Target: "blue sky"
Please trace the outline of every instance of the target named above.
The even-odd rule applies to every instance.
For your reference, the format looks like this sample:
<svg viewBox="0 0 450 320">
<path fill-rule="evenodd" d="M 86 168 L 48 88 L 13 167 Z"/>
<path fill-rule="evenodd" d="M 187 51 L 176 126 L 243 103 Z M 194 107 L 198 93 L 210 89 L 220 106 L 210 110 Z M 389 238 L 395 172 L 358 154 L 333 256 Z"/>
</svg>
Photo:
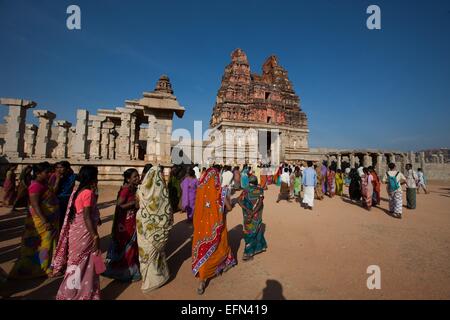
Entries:
<svg viewBox="0 0 450 320">
<path fill-rule="evenodd" d="M 38 108 L 45 108 L 57 113 L 57 119 L 75 120 L 76 108 L 85 108 L 95 113 L 96 109 L 123 106 L 124 100 L 139 98 L 143 91 L 152 91 L 160 74 L 168 74 L 180 103 L 187 108 L 184 118 L 175 120 L 174 127 L 193 129 L 193 120 L 202 120 L 208 124 L 224 68 L 229 63 L 231 50 L 240 47 L 247 53 L 252 71 L 260 73 L 262 63 L 271 54 L 278 55 L 280 64 L 286 69 L 308 117 L 310 129 L 310 147 L 384 148 L 406 150 L 450 146 L 449 110 L 450 102 L 450 1 L 349 1 L 326 0 L 320 1 L 126 1 L 105 0 L 45 1 L 0 0 L 0 96 L 32 99 L 38 103 Z M 70 32 L 66 27 L 66 8 L 71 4 L 80 5 L 82 30 Z M 371 31 L 366 28 L 366 9 L 372 3 L 381 7 L 382 30 Z M 0 111 L 2 117 L 6 114 L 4 106 Z"/>
</svg>

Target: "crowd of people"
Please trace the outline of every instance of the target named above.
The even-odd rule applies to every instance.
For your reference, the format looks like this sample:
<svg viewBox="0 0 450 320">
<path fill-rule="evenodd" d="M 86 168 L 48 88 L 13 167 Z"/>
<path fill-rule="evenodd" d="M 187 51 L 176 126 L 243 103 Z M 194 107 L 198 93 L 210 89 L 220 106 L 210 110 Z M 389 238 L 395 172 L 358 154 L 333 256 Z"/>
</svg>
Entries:
<svg viewBox="0 0 450 320">
<path fill-rule="evenodd" d="M 98 207 L 98 169 L 94 166 L 83 166 L 76 175 L 68 161 L 62 161 L 52 165 L 46 162 L 24 167 L 17 183 L 16 176 L 17 165 L 9 167 L 3 187 L 4 191 L 3 205 L 12 207 L 13 211 L 21 207 L 28 207 L 20 255 L 7 278 L 14 279 L 64 276 L 56 296 L 57 299 L 100 299 L 100 275 L 122 281 L 141 281 L 142 292 L 149 292 L 164 285 L 170 277 L 165 250 L 173 223 L 173 214 L 178 211 L 185 213 L 187 223 L 192 224 L 192 272 L 198 280 L 197 294 L 203 294 L 209 280 L 236 265 L 236 259 L 229 245 L 226 221 L 226 214 L 236 205 L 241 206 L 243 217 L 243 237 L 245 244 L 242 261 L 252 260 L 254 256 L 267 250 L 262 219 L 264 204 L 264 193 L 272 183 L 280 187 L 277 202 L 282 200 L 299 202 L 304 209 L 313 210 L 315 200 L 323 200 L 325 196 L 344 196 L 344 186 L 348 186 L 348 197 L 368 210 L 380 204 L 381 182 L 386 184 L 389 197 L 389 209 L 394 217 L 402 218 L 402 186 L 406 185 L 407 207 L 413 210 L 416 206 L 416 192 L 421 188 L 427 193 L 424 175 L 420 168 L 416 173 L 408 163 L 405 174 L 397 170 L 395 164 L 389 164 L 389 170 L 381 179 L 373 167 L 346 168 L 342 170 L 333 165 L 309 162 L 295 165 L 284 163 L 276 167 L 262 164 L 231 167 L 218 165 L 201 169 L 197 166 L 174 165 L 167 180 L 163 175 L 163 167 L 146 165 L 141 174 L 132 167 L 123 173 L 123 184 L 118 191 L 111 233 L 111 238 L 105 260 L 102 259 L 98 229 L 101 224 L 100 213 Z M 241 193 L 232 198 L 237 191 Z"/>
</svg>

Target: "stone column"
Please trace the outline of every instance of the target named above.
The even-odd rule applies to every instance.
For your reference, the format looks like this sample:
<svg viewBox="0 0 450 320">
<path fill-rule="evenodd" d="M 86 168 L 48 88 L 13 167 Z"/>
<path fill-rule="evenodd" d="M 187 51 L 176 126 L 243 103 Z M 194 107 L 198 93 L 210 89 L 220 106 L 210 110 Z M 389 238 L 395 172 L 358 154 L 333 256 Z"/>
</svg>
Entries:
<svg viewBox="0 0 450 320">
<path fill-rule="evenodd" d="M 420 158 L 419 160 L 421 168 L 424 170 L 425 162 L 425 152 L 420 152 L 419 158 Z"/>
<path fill-rule="evenodd" d="M 383 166 L 383 154 L 379 153 L 377 155 L 377 161 L 376 170 L 379 176 L 380 175 L 381 175 L 383 170 L 382 169 L 386 166 Z"/>
<path fill-rule="evenodd" d="M 364 167 L 368 167 L 372 165 L 372 160 L 369 154 L 370 153 L 366 153 L 365 155 L 364 153 L 363 161 L 363 165 Z"/>
<path fill-rule="evenodd" d="M 68 158 L 68 136 L 69 128 L 73 125 L 69 122 L 64 120 L 58 120 L 57 122 L 56 120 L 56 125 L 59 129 L 57 141 L 57 145 L 56 154 L 57 158 L 61 158 L 64 159 Z"/>
<path fill-rule="evenodd" d="M 136 137 L 137 130 L 136 129 L 136 124 L 137 120 L 135 115 L 132 115 L 131 118 L 131 124 L 130 143 L 130 147 L 131 159 L 135 160 L 137 158 L 136 151 L 136 147 L 135 145 L 137 140 Z"/>
<path fill-rule="evenodd" d="M 30 108 L 34 108 L 36 106 L 36 102 L 26 100 L 18 99 L 0 98 L 0 104 L 8 106 L 9 109 L 8 116 L 5 117 L 6 123 L 5 144 L 2 152 L 9 158 L 18 158 L 24 156 L 24 136 L 25 132 L 26 110 Z"/>
<path fill-rule="evenodd" d="M 110 129 L 109 132 L 109 146 L 108 159 L 114 160 L 115 158 L 116 160 L 116 138 L 118 134 L 117 133 L 115 129 Z"/>
<path fill-rule="evenodd" d="M 405 172 L 406 168 L 406 165 L 408 161 L 407 156 L 407 154 L 403 154 L 399 155 L 401 156 L 400 164 L 401 168 L 400 170 L 404 172 Z"/>
<path fill-rule="evenodd" d="M 77 117 L 76 130 L 72 140 L 72 157 L 78 160 L 82 160 L 87 158 L 87 141 L 88 131 L 89 111 L 82 109 L 77 109 Z"/>
<path fill-rule="evenodd" d="M 172 162 L 171 161 L 171 144 L 172 124 L 172 120 L 170 119 L 166 119 L 162 128 L 161 127 L 162 139 L 162 143 L 161 147 L 162 151 L 162 161 L 168 163 Z M 223 154 L 222 156 L 222 162 L 223 160 Z"/>
<path fill-rule="evenodd" d="M 412 151 L 410 151 L 409 154 L 409 161 L 414 167 L 415 161 L 415 153 Z"/>
<path fill-rule="evenodd" d="M 355 155 L 354 153 L 350 153 L 349 157 L 350 159 L 350 166 L 351 168 L 355 168 Z"/>
<path fill-rule="evenodd" d="M 102 122 L 106 119 L 106 117 L 96 116 L 97 115 L 94 115 L 90 116 L 90 120 L 92 120 L 91 133 L 91 140 L 89 156 L 90 159 L 101 159 L 101 151 L 100 147 L 101 135 Z"/>
<path fill-rule="evenodd" d="M 52 123 L 56 115 L 48 110 L 36 110 L 32 112 L 39 120 L 39 127 L 37 133 L 36 143 L 35 158 L 39 159 L 50 158 L 51 156 L 49 147 L 50 147 L 49 143 L 51 138 Z"/>
<path fill-rule="evenodd" d="M 109 153 L 110 137 L 110 130 L 114 128 L 114 123 L 110 122 L 112 121 L 107 121 L 102 124 L 101 133 L 101 141 L 100 146 L 101 152 L 100 150 L 101 158 L 104 159 L 110 159 Z"/>
<path fill-rule="evenodd" d="M 438 157 L 439 155 L 439 163 L 444 164 L 444 154 L 443 153 L 439 153 Z"/>
<path fill-rule="evenodd" d="M 148 117 L 147 142 L 145 161 L 149 162 L 153 162 L 157 160 L 157 156 L 156 152 L 157 148 L 156 143 L 157 145 L 157 130 L 156 125 L 157 127 L 157 121 L 155 116 L 152 112 L 147 115 Z"/>
<path fill-rule="evenodd" d="M 35 154 L 36 136 L 37 126 L 33 124 L 26 124 L 25 136 L 25 140 L 24 151 L 26 157 L 31 157 Z"/>
<path fill-rule="evenodd" d="M 135 111 L 134 109 L 120 108 L 116 109 L 121 112 L 121 124 L 119 134 L 119 146 L 118 153 L 116 158 L 123 160 L 131 160 L 131 140 L 130 138 L 133 131 L 131 127 L 131 121 L 132 115 Z"/>
<path fill-rule="evenodd" d="M 339 152 L 339 154 L 337 154 L 337 169 L 342 169 L 342 156 Z"/>
</svg>

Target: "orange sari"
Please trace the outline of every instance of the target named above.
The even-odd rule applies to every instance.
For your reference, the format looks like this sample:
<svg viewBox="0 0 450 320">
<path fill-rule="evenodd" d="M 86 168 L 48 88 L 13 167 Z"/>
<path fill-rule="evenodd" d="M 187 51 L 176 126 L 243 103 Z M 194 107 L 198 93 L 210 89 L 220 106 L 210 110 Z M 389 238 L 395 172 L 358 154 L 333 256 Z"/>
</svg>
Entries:
<svg viewBox="0 0 450 320">
<path fill-rule="evenodd" d="M 201 178 L 197 189 L 193 222 L 194 228 L 192 254 L 192 268 L 194 275 L 202 280 L 211 278 L 219 274 L 224 270 L 236 264 L 236 262 L 232 254 L 231 249 L 228 243 L 227 234 L 226 222 L 224 214 L 224 197 L 226 193 L 226 188 L 222 191 L 218 171 L 213 168 L 209 168 Z"/>
</svg>

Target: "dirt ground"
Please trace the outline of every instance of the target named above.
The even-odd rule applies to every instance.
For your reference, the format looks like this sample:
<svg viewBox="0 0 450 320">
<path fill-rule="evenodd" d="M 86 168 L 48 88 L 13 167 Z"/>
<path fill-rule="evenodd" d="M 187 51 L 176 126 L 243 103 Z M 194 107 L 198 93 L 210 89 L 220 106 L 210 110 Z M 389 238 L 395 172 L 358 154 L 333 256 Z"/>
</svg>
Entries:
<svg viewBox="0 0 450 320">
<path fill-rule="evenodd" d="M 402 221 L 391 217 L 387 213 L 388 204 L 386 192 L 383 187 L 381 208 L 373 208 L 371 212 L 349 202 L 346 197 L 326 198 L 322 201 L 316 201 L 313 211 L 305 210 L 296 202 L 275 202 L 278 189 L 271 185 L 266 193 L 263 219 L 265 224 L 268 251 L 257 256 L 252 261 L 243 262 L 241 258 L 244 244 L 242 237 L 242 211 L 236 206 L 228 215 L 227 221 L 230 245 L 238 258 L 238 265 L 223 275 L 212 280 L 203 296 L 198 296 L 196 292 L 197 283 L 191 272 L 191 241 L 192 227 L 185 220 L 185 214 L 175 213 L 175 223 L 166 249 L 171 278 L 167 284 L 149 294 L 142 294 L 139 283 L 123 283 L 101 277 L 102 299 L 109 299 L 432 299 L 450 299 L 450 184 L 435 184 L 428 186 L 432 192 L 426 196 L 422 193 L 417 196 L 417 210 L 405 209 Z M 23 229 L 24 213 L 11 213 L 5 208 L 0 208 L 0 267 L 8 273 L 19 253 L 20 239 Z M 16 299 L 54 299 L 62 278 L 58 278 L 18 281 L 9 281 L 0 288 L 0 296 Z M 102 251 L 105 256 L 109 242 L 117 187 L 101 187 L 99 203 L 104 224 L 99 229 Z M 381 290 L 369 290 L 366 284 L 368 276 L 367 269 L 369 265 L 378 265 L 381 270 Z"/>
</svg>

